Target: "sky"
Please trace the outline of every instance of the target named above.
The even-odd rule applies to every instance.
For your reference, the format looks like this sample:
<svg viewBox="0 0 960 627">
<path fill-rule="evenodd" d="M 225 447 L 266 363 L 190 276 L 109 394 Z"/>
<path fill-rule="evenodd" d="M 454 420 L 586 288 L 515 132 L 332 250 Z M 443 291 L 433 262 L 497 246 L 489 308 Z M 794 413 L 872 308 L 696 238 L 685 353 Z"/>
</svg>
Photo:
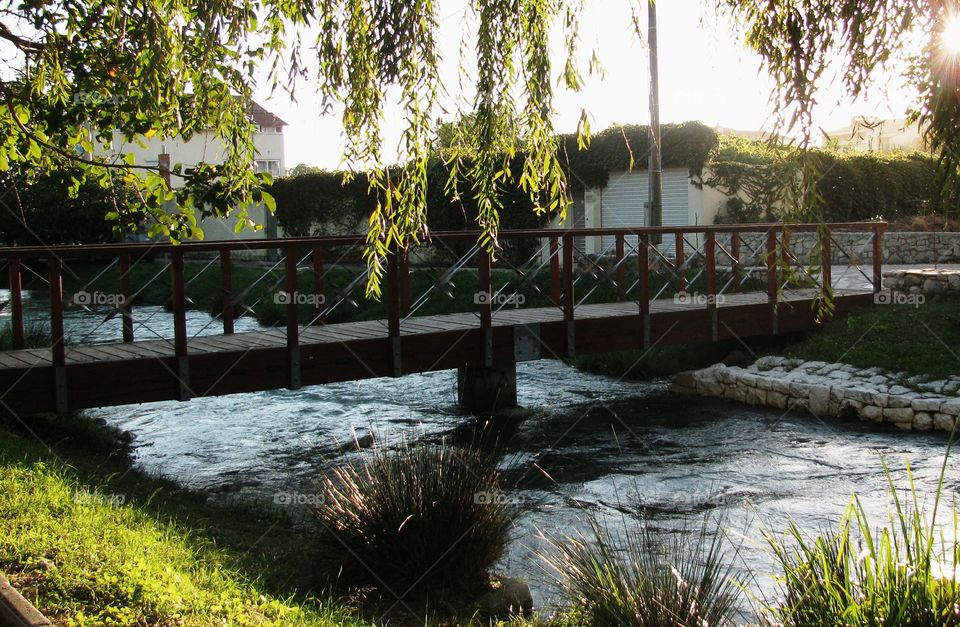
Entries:
<svg viewBox="0 0 960 627">
<path fill-rule="evenodd" d="M 759 56 L 746 49 L 728 18 L 715 13 L 712 0 L 660 0 L 657 5 L 660 75 L 661 123 L 698 120 L 708 125 L 740 130 L 772 130 L 771 79 L 762 72 Z M 590 77 L 580 94 L 558 90 L 555 101 L 557 132 L 574 132 L 582 107 L 588 111 L 594 133 L 615 124 L 646 124 L 649 120 L 648 91 L 649 85 L 648 50 L 635 34 L 631 16 L 631 4 L 640 5 L 644 32 L 646 27 L 645 3 L 634 0 L 587 0 L 581 23 L 581 51 L 584 61 L 595 51 L 603 67 L 603 76 Z M 258 91 L 258 101 L 290 124 L 285 130 L 285 161 L 288 169 L 300 163 L 334 169 L 340 166 L 344 142 L 338 111 L 322 117 L 320 103 L 311 85 L 302 83 L 296 93 L 297 102 L 291 102 L 286 94 L 269 95 L 265 90 Z M 885 76 L 869 98 L 851 103 L 837 87 L 821 93 L 815 123 L 827 131 L 849 126 L 852 117 L 862 115 L 884 118 L 902 118 L 910 97 L 899 85 L 899 77 Z M 442 104 L 449 110 L 456 105 L 463 32 L 473 28 L 469 21 L 471 15 L 464 0 L 439 0 L 441 81 L 450 93 Z M 394 162 L 403 121 L 399 111 L 392 106 L 385 116 L 384 161 Z M 555 71 L 562 69 L 562 38 L 558 29 L 554 47 Z"/>
</svg>

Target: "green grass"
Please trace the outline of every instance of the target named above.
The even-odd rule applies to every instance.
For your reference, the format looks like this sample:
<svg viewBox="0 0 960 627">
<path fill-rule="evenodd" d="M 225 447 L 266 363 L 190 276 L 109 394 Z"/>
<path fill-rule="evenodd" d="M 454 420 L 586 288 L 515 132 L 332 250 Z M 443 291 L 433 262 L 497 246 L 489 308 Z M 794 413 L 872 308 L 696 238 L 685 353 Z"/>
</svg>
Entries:
<svg viewBox="0 0 960 627">
<path fill-rule="evenodd" d="M 741 595 L 742 583 L 733 575 L 731 562 L 724 553 L 720 533 L 709 537 L 708 520 L 704 520 L 699 532 L 673 534 L 667 541 L 658 541 L 647 523 L 643 522 L 639 532 L 629 530 L 624 518 L 622 528 L 613 530 L 591 518 L 589 535 L 546 537 L 549 549 L 541 557 L 556 579 L 555 583 L 571 606 L 578 608 L 584 623 L 600 627 L 673 627 L 683 625 L 730 625 Z"/>
<path fill-rule="evenodd" d="M 343 464 L 333 469 L 320 483 L 321 500 L 313 512 L 334 537 L 328 538 L 324 552 L 335 556 L 344 569 L 344 578 L 354 585 L 384 585 L 385 591 L 429 592 L 486 587 L 491 568 L 503 552 L 519 508 L 507 500 L 511 496 L 502 490 L 494 456 L 474 448 L 464 448 L 443 444 L 402 444 L 397 450 L 378 445 L 367 451 L 360 451 L 360 460 Z"/>
<path fill-rule="evenodd" d="M 861 368 L 877 367 L 896 372 L 942 377 L 960 373 L 960 297 L 930 297 L 920 306 L 898 305 L 872 305 L 856 310 L 828 323 L 819 331 L 809 334 L 805 340 L 787 349 L 785 355 L 801 359 L 848 363 Z"/>
<path fill-rule="evenodd" d="M 367 625 L 338 606 L 295 595 L 295 585 L 277 585 L 291 575 L 302 579 L 305 564 L 294 559 L 293 529 L 287 522 L 247 511 L 222 509 L 205 504 L 205 498 L 179 489 L 173 484 L 126 470 L 126 457 L 88 423 L 48 425 L 38 421 L 30 426 L 44 440 L 60 442 L 51 451 L 26 432 L 8 424 L 0 424 L 0 504 L 0 568 L 23 594 L 59 625 Z"/>
<path fill-rule="evenodd" d="M 908 466 L 908 489 L 905 501 L 887 471 L 889 493 L 893 506 L 886 525 L 876 528 L 855 495 L 836 529 L 811 538 L 806 536 L 792 523 L 784 534 L 765 533 L 780 569 L 780 597 L 767 604 L 764 615 L 768 624 L 798 627 L 815 624 L 871 627 L 876 625 L 903 626 L 941 626 L 960 625 L 960 584 L 957 580 L 960 552 L 955 540 L 960 526 L 955 509 L 942 528 L 937 516 L 941 503 L 944 473 L 949 457 L 945 457 L 934 502 L 924 509 Z"/>
</svg>

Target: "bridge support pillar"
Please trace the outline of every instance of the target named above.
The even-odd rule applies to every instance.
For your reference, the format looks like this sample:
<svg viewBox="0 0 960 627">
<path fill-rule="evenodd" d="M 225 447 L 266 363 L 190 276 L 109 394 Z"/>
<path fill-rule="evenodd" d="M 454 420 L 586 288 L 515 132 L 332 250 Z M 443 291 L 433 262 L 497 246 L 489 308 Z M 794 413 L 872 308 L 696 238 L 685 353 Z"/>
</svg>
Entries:
<svg viewBox="0 0 960 627">
<path fill-rule="evenodd" d="M 458 369 L 458 403 L 462 409 L 476 413 L 489 413 L 517 407 L 516 363 L 511 362 L 492 366 L 465 366 Z"/>
</svg>

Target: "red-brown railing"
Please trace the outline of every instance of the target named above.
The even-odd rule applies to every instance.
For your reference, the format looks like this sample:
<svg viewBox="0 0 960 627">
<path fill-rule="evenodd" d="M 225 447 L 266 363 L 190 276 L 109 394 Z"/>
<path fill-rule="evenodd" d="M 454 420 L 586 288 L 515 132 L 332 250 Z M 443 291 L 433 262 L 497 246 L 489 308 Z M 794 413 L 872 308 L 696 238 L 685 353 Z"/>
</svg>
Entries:
<svg viewBox="0 0 960 627">
<path fill-rule="evenodd" d="M 750 261 L 741 254 L 750 234 L 766 242 L 750 257 L 765 270 L 767 300 L 774 304 L 783 285 L 777 268 L 798 258 L 790 251 L 790 233 L 817 232 L 820 251 L 820 287 L 831 290 L 831 251 L 841 246 L 835 237 L 838 232 L 855 231 L 867 233 L 872 256 L 872 284 L 875 292 L 881 288 L 882 238 L 886 223 L 846 223 L 825 225 L 773 224 L 565 230 L 549 229 L 503 231 L 498 235 L 502 241 L 533 239 L 541 244 L 536 270 L 550 266 L 550 301 L 561 309 L 565 322 L 575 320 L 577 268 L 578 260 L 600 268 L 600 262 L 576 249 L 575 238 L 614 238 L 610 247 L 618 301 L 628 301 L 627 261 L 635 255 L 638 273 L 636 301 L 640 315 L 649 315 L 651 302 L 659 295 L 651 294 L 649 278 L 655 265 L 672 271 L 677 291 L 687 288 L 686 270 L 696 258 L 703 258 L 707 307 L 716 307 L 716 296 L 732 284 L 741 286 Z M 232 273 L 237 251 L 280 251 L 283 256 L 284 285 L 289 295 L 297 292 L 297 273 L 303 250 L 311 260 L 317 302 L 326 302 L 324 253 L 336 247 L 363 247 L 364 236 L 286 238 L 258 240 L 190 242 L 177 245 L 166 243 L 137 243 L 70 246 L 0 248 L 0 259 L 8 261 L 13 348 L 24 348 L 23 263 L 46 260 L 50 299 L 49 318 L 54 366 L 64 366 L 63 262 L 79 258 L 113 258 L 119 265 L 123 342 L 135 340 L 131 263 L 147 256 L 170 256 L 173 339 L 176 356 L 186 362 L 188 344 L 184 266 L 184 255 L 203 253 L 219 257 L 223 303 L 222 316 L 223 334 L 233 334 L 239 295 L 233 292 Z M 384 296 L 387 300 L 386 332 L 390 338 L 399 338 L 401 323 L 410 313 L 410 250 L 397 255 L 396 249 L 387 257 L 384 278 Z M 492 261 L 487 252 L 474 245 L 459 261 L 461 265 L 471 253 L 475 259 L 480 291 L 492 294 Z M 294 352 L 300 344 L 300 320 L 297 300 L 292 298 L 286 305 L 285 328 L 287 346 Z M 448 248 L 476 243 L 478 232 L 442 232 L 432 234 L 427 243 Z M 481 329 L 493 326 L 493 306 L 490 298 L 479 300 L 476 311 Z M 718 251 L 729 263 L 732 278 L 723 289 L 717 286 Z M 673 236 L 672 253 L 660 250 L 665 246 L 651 243 L 655 234 L 665 243 Z M 324 311 L 321 307 L 313 323 L 323 323 Z M 844 252 L 856 264 L 857 255 Z M 525 270 L 514 268 L 519 277 Z"/>
</svg>

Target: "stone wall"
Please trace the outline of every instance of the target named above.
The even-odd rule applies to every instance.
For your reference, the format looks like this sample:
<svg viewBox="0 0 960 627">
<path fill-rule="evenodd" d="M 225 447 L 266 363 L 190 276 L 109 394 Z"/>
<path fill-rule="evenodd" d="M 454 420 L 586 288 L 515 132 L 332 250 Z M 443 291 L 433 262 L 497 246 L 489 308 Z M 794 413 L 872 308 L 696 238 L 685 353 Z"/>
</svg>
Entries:
<svg viewBox="0 0 960 627">
<path fill-rule="evenodd" d="M 882 239 L 884 264 L 941 263 L 960 262 L 960 232 L 896 232 L 886 232 Z M 834 264 L 847 264 L 852 262 L 859 264 L 872 263 L 873 249 L 870 231 L 854 232 L 848 231 L 834 234 L 830 255 Z M 816 264 L 819 251 L 817 245 L 818 237 L 816 232 L 793 232 L 789 239 L 792 253 L 805 264 Z M 741 261 L 748 265 L 763 265 L 767 233 L 741 233 Z M 717 234 L 717 240 L 726 250 L 730 250 L 731 234 Z M 728 265 L 731 259 L 725 254 L 718 250 L 718 263 Z"/>
<path fill-rule="evenodd" d="M 960 416 L 960 375 L 937 380 L 897 373 L 885 372 L 878 368 L 861 369 L 848 365 L 813 361 L 807 362 L 779 357 L 763 357 L 747 368 L 729 367 L 719 363 L 706 369 L 676 374 L 670 389 L 677 392 L 727 398 L 743 403 L 767 406 L 782 410 L 808 411 L 819 417 L 846 417 L 892 424 L 902 429 L 951 431 Z"/>
<path fill-rule="evenodd" d="M 938 269 L 931 268 L 927 269 L 907 270 L 896 270 L 883 273 L 883 286 L 892 292 L 896 292 L 914 295 L 918 294 L 929 295 L 948 293 L 960 295 L 960 270 Z"/>
</svg>

